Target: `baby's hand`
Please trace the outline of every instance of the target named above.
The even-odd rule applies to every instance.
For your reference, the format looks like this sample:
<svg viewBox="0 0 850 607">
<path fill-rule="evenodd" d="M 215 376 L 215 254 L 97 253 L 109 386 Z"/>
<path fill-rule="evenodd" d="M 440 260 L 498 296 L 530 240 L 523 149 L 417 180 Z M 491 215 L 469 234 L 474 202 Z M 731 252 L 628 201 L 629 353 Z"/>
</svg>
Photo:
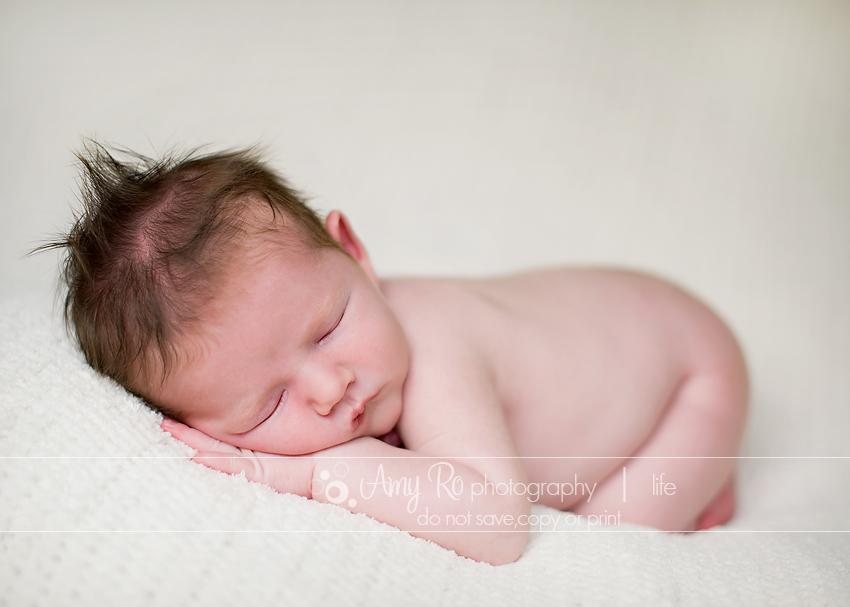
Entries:
<svg viewBox="0 0 850 607">
<path fill-rule="evenodd" d="M 268 485 L 280 493 L 294 493 L 308 498 L 312 497 L 311 485 L 314 463 L 312 458 L 300 456 L 283 456 L 242 449 L 215 439 L 200 431 L 166 417 L 161 424 L 161 428 L 197 451 L 193 461 L 227 474 L 238 474 L 243 471 L 248 480 Z"/>
</svg>

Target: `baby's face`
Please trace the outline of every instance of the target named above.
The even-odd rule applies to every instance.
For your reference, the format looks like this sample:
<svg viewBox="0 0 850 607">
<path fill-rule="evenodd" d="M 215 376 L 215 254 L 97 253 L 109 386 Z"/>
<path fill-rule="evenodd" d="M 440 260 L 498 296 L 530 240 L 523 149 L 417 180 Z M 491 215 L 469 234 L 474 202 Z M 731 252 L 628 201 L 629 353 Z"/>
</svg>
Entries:
<svg viewBox="0 0 850 607">
<path fill-rule="evenodd" d="M 355 260 L 329 247 L 316 253 L 267 249 L 265 256 L 240 253 L 235 261 L 219 295 L 203 313 L 197 337 L 190 340 L 190 359 L 179 365 L 151 397 L 181 414 L 182 421 L 220 440 L 251 450 L 289 455 L 313 452 L 365 436 L 379 436 L 393 429 L 401 413 L 403 385 L 408 371 L 408 347 L 402 329 L 375 282 Z"/>
</svg>

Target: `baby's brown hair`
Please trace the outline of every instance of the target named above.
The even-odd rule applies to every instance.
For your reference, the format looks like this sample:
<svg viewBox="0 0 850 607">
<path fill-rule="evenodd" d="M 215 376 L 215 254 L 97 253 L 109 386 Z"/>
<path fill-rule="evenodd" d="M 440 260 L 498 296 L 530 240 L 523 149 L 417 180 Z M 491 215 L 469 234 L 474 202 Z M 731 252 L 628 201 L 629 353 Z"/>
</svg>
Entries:
<svg viewBox="0 0 850 607">
<path fill-rule="evenodd" d="M 68 234 L 42 248 L 65 249 L 62 277 L 66 287 L 65 322 L 75 336 L 90 366 L 141 396 L 158 370 L 161 382 L 167 375 L 177 356 L 176 340 L 196 318 L 200 307 L 215 294 L 213 280 L 218 277 L 241 235 L 246 234 L 257 209 L 271 210 L 272 222 L 260 229 L 289 232 L 302 244 L 313 250 L 338 246 L 315 213 L 279 174 L 267 167 L 254 149 L 205 154 L 193 153 L 156 160 L 125 150 L 113 150 L 91 141 L 77 156 L 82 171 L 82 208 Z"/>
</svg>

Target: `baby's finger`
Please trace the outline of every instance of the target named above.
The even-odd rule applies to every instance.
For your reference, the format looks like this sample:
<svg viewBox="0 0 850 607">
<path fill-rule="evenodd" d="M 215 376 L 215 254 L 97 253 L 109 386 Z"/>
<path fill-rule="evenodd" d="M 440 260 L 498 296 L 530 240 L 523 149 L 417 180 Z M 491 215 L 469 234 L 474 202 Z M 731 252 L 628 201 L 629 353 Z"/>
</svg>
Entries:
<svg viewBox="0 0 850 607">
<path fill-rule="evenodd" d="M 247 479 L 253 481 L 255 480 L 260 481 L 263 479 L 257 478 L 257 468 L 251 461 L 240 455 L 236 455 L 230 453 L 211 451 L 199 451 L 192 460 L 213 469 L 227 474 L 234 475 L 244 472 Z"/>
<path fill-rule="evenodd" d="M 161 424 L 162 429 L 168 432 L 175 438 L 183 442 L 192 448 L 201 451 L 212 451 L 234 453 L 238 453 L 242 452 L 238 448 L 213 438 L 202 432 L 169 418 L 165 418 Z"/>
</svg>

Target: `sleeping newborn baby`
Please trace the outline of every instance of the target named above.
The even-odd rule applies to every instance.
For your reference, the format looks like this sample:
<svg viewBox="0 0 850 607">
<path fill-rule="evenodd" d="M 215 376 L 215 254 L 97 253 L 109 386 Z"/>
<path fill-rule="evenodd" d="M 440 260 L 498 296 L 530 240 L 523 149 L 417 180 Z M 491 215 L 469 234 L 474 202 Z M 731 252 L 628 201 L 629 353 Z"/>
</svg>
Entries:
<svg viewBox="0 0 850 607">
<path fill-rule="evenodd" d="M 625 270 L 551 269 L 489 279 L 378 279 L 363 245 L 344 215 L 333 210 L 322 223 L 290 187 L 252 152 L 231 152 L 154 161 L 140 156 L 118 157 L 93 143 L 82 155 L 85 208 L 66 238 L 52 246 L 65 247 L 66 315 L 90 364 L 165 414 L 162 428 L 199 451 L 194 460 L 228 474 L 241 473 L 272 488 L 363 513 L 473 559 L 499 565 L 517 560 L 526 545 L 532 502 L 571 512 L 576 519 L 611 524 L 630 522 L 673 531 L 690 531 L 725 522 L 732 516 L 734 459 L 744 425 L 748 387 L 743 356 L 731 333 L 709 309 L 673 285 Z"/>
</svg>

